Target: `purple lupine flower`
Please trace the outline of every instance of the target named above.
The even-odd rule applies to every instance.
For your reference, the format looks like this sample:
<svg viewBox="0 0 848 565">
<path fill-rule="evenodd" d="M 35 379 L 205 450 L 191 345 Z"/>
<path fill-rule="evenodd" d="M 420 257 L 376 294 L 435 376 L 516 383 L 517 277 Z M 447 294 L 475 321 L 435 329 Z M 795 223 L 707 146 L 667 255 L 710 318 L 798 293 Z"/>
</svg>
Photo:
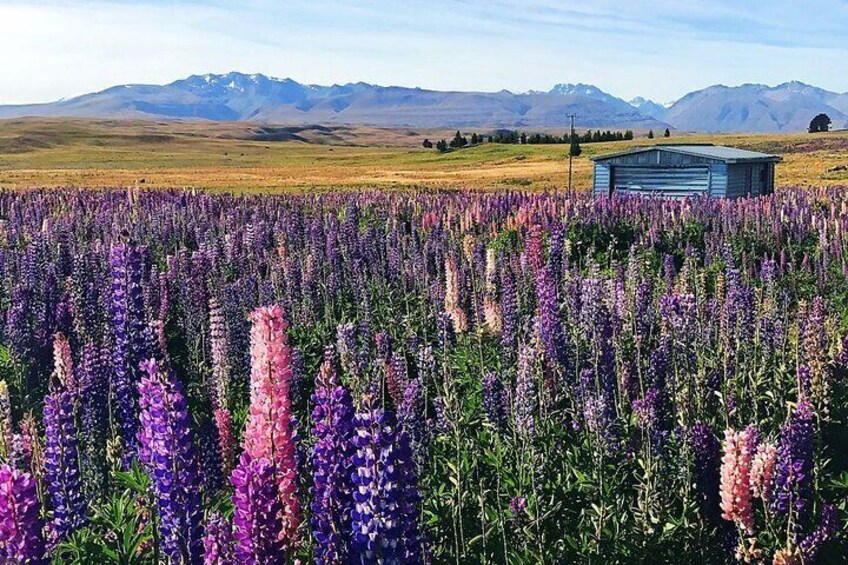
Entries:
<svg viewBox="0 0 848 565">
<path fill-rule="evenodd" d="M 538 313 L 536 319 L 536 326 L 544 346 L 545 354 L 553 366 L 561 370 L 565 368 L 566 359 L 565 346 L 565 340 L 559 315 L 559 308 L 555 277 L 550 272 L 548 267 L 542 267 L 537 271 L 536 280 L 536 285 L 538 297 Z"/>
<path fill-rule="evenodd" d="M 53 509 L 53 513 L 50 525 L 50 542 L 59 543 L 86 523 L 85 511 L 86 505 L 82 490 L 75 412 L 76 395 L 68 386 L 67 380 L 63 381 L 60 375 L 54 375 L 51 385 L 51 392 L 45 397 L 44 418 L 46 444 L 45 453 L 45 478 Z"/>
<path fill-rule="evenodd" d="M 833 538 L 842 528 L 842 520 L 840 516 L 839 511 L 835 506 L 829 503 L 825 503 L 822 505 L 819 523 L 815 529 L 800 542 L 800 550 L 804 563 L 815 563 L 816 557 L 823 544 Z"/>
<path fill-rule="evenodd" d="M 535 435 L 535 414 L 538 401 L 537 381 L 533 366 L 533 358 L 534 352 L 532 346 L 526 345 L 519 350 L 518 369 L 515 387 L 515 394 L 512 408 L 514 429 L 529 438 Z"/>
<path fill-rule="evenodd" d="M 312 400 L 314 406 L 312 414 L 313 434 L 316 439 L 311 458 L 312 472 L 314 480 L 311 523 L 315 540 L 315 562 L 320 565 L 342 564 L 348 561 L 351 537 L 350 512 L 352 501 L 352 446 L 354 408 L 350 394 L 339 382 L 334 366 L 332 352 L 328 350 L 320 370 Z"/>
<path fill-rule="evenodd" d="M 181 385 L 172 374 L 154 359 L 142 362 L 141 367 L 145 374 L 138 385 L 139 395 L 139 408 L 138 457 L 151 476 L 152 490 L 157 502 L 162 551 L 173 563 L 188 564 L 201 563 L 203 558 L 202 543 L 200 477 L 192 439 L 191 422 Z"/>
<path fill-rule="evenodd" d="M 197 442 L 197 448 L 204 488 L 207 493 L 215 493 L 224 486 L 225 478 L 223 474 L 223 462 L 221 448 L 221 442 L 215 422 L 210 419 L 205 419 L 198 429 Z"/>
<path fill-rule="evenodd" d="M 232 529 L 228 521 L 217 513 L 212 513 L 209 518 L 206 526 L 203 540 L 204 552 L 204 565 L 235 565 L 234 544 Z"/>
<path fill-rule="evenodd" d="M 420 473 L 427 456 L 426 433 L 424 387 L 422 380 L 418 377 L 409 381 L 403 393 L 403 399 L 398 409 L 398 421 L 404 431 L 408 436 L 416 466 Z"/>
<path fill-rule="evenodd" d="M 43 524 L 40 515 L 41 511 L 37 491 L 36 481 L 31 475 L 4 464 L 0 468 L 0 557 L 3 563 L 27 565 L 41 565 L 47 563 L 45 556 L 45 544 L 42 535 Z"/>
<path fill-rule="evenodd" d="M 497 373 L 491 372 L 484 376 L 482 382 L 482 397 L 483 407 L 486 414 L 487 421 L 498 431 L 504 431 L 507 425 L 506 410 L 506 403 L 502 381 Z"/>
<path fill-rule="evenodd" d="M 665 421 L 665 402 L 659 389 L 652 387 L 646 390 L 645 394 L 641 399 L 637 399 L 632 402 L 632 408 L 637 417 L 637 423 L 638 427 L 648 434 L 648 440 L 651 450 L 655 454 L 660 454 L 664 443 L 669 434 Z"/>
<path fill-rule="evenodd" d="M 787 422 L 782 426 L 780 440 L 778 445 L 774 487 L 771 504 L 772 510 L 785 515 L 791 511 L 797 516 L 803 515 L 809 502 L 812 485 L 814 429 L 814 414 L 810 401 L 802 400 L 795 407 Z"/>
<path fill-rule="evenodd" d="M 501 303 L 501 309 L 503 320 L 503 326 L 501 340 L 504 347 L 504 355 L 508 358 L 513 353 L 517 343 L 518 325 L 518 318 L 519 314 L 518 307 L 518 302 L 515 279 L 511 271 L 505 269 L 502 278 Z"/>
<path fill-rule="evenodd" d="M 81 360 L 77 367 L 77 380 L 80 390 L 79 405 L 81 434 L 83 445 L 81 456 L 83 463 L 82 468 L 86 485 L 90 493 L 100 492 L 105 487 L 106 475 L 106 460 L 105 455 L 108 432 L 108 349 L 100 350 L 92 344 L 86 344 L 82 350 Z"/>
<path fill-rule="evenodd" d="M 689 438 L 690 447 L 693 453 L 693 465 L 695 488 L 703 514 L 714 523 L 719 523 L 721 514 L 719 493 L 721 454 L 721 445 L 709 426 L 703 423 L 697 423 L 690 429 Z"/>
<path fill-rule="evenodd" d="M 235 540 L 235 556 L 238 563 L 248 565 L 274 565 L 286 563 L 283 540 L 279 538 L 283 527 L 281 519 L 282 506 L 278 494 L 273 466 L 266 458 L 253 459 L 246 452 L 241 455 L 239 463 L 230 476 L 235 490 L 232 497 L 234 507 L 233 518 L 233 536 Z"/>
<path fill-rule="evenodd" d="M 361 564 L 391 563 L 395 564 L 420 562 L 422 555 L 422 544 L 418 524 L 420 496 L 417 490 L 417 481 L 411 459 L 412 455 L 407 434 L 398 430 L 392 413 L 372 406 L 372 401 L 369 397 L 363 400 L 363 411 L 357 414 L 354 420 L 355 432 L 353 443 L 356 449 L 353 459 L 355 470 L 353 477 L 355 488 L 353 495 L 352 526 L 353 535 L 352 552 L 353 560 Z"/>
<path fill-rule="evenodd" d="M 124 452 L 124 465 L 128 465 L 136 450 L 137 432 L 138 425 L 135 383 L 140 379 L 140 362 L 150 357 L 150 346 L 152 338 L 149 334 L 150 328 L 145 316 L 142 289 L 142 273 L 141 254 L 136 247 L 129 245 L 115 245 L 110 254 L 112 300 L 111 305 L 111 327 L 114 338 L 112 362 L 113 368 L 112 382 L 113 400 L 116 404 L 117 419 L 120 426 Z"/>
<path fill-rule="evenodd" d="M 445 312 L 440 312 L 436 317 L 439 348 L 445 351 L 449 350 L 456 344 L 456 334 L 454 329 L 453 322 L 449 314 Z"/>
</svg>

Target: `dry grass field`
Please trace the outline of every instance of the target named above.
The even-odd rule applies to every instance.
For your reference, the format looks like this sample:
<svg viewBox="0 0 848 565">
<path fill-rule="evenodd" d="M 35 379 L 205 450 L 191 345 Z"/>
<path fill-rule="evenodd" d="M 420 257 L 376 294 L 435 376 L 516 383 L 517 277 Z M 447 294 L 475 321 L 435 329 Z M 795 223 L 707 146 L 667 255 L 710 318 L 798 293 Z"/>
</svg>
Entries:
<svg viewBox="0 0 848 565">
<path fill-rule="evenodd" d="M 133 122 L 96 120 L 24 119 L 0 121 L 0 187 L 61 186 L 109 187 L 142 184 L 152 187 L 198 187 L 216 190 L 290 192 L 376 187 L 388 189 L 431 188 L 488 190 L 514 188 L 542 190 L 567 187 L 568 171 L 567 146 L 560 145 L 484 145 L 442 155 L 421 147 L 421 140 L 452 136 L 448 131 L 389 130 L 369 128 L 278 128 L 240 123 L 178 122 Z M 591 184 L 591 157 L 657 141 L 710 142 L 781 154 L 785 160 L 778 168 L 779 186 L 848 184 L 848 131 L 828 134 L 675 136 L 670 140 L 650 140 L 642 138 L 629 142 L 586 144 L 574 164 L 574 186 L 585 188 Z"/>
</svg>

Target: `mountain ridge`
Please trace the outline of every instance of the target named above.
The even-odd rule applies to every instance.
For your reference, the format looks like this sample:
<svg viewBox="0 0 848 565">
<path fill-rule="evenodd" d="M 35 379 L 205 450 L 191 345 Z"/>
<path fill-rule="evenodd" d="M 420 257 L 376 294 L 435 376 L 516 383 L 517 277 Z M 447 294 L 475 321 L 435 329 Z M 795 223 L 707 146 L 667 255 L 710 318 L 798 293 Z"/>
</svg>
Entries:
<svg viewBox="0 0 848 565">
<path fill-rule="evenodd" d="M 576 125 L 582 128 L 655 129 L 669 127 L 686 131 L 719 132 L 776 132 L 803 131 L 817 113 L 828 113 L 835 127 L 848 126 L 848 93 L 836 93 L 795 80 L 773 86 L 752 83 L 736 86 L 714 85 L 689 93 L 667 106 L 639 97 L 626 101 L 590 84 L 559 83 L 547 91 L 512 92 L 505 90 L 494 92 L 439 91 L 417 87 L 383 86 L 360 82 L 324 86 L 271 77 L 258 73 L 231 72 L 220 74 L 197 74 L 162 85 L 136 84 L 118 85 L 92 93 L 48 103 L 0 106 L 0 119 L 28 116 L 157 119 L 198 119 L 288 124 L 367 125 L 390 127 L 494 127 L 525 128 L 564 127 L 570 124 L 569 114 L 577 114 Z"/>
</svg>

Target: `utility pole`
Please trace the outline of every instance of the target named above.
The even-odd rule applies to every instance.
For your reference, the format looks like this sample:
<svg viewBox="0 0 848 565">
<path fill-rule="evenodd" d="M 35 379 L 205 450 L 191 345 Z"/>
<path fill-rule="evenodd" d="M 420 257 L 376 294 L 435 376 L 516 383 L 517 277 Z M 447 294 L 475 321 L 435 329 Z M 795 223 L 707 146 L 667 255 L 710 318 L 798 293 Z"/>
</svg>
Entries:
<svg viewBox="0 0 848 565">
<path fill-rule="evenodd" d="M 569 166 L 568 189 L 570 194 L 572 190 L 573 153 L 574 135 L 574 125 L 576 114 L 574 113 L 565 114 L 570 120 L 569 154 Z"/>
</svg>

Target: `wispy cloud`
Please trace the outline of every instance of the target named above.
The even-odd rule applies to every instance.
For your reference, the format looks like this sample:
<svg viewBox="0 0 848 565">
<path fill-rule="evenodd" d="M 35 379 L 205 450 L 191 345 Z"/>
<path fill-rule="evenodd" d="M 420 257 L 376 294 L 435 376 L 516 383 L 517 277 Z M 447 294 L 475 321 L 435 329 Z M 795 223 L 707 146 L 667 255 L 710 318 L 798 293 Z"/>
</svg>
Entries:
<svg viewBox="0 0 848 565">
<path fill-rule="evenodd" d="M 220 0 L 105 0 L 86 2 L 63 0 L 0 0 L 0 103 L 42 101 L 71 96 L 121 83 L 163 83 L 194 73 L 240 70 L 292 77 L 302 82 L 321 83 L 356 81 L 440 88 L 492 90 L 546 89 L 556 82 L 590 82 L 624 97 L 642 95 L 665 101 L 713 83 L 779 82 L 796 78 L 838 90 L 848 90 L 848 77 L 841 70 L 848 55 L 848 3 L 838 0 L 779 1 L 681 0 L 632 1 L 488 0 L 414 0 L 328 1 L 306 0 L 227 2 Z"/>
</svg>

